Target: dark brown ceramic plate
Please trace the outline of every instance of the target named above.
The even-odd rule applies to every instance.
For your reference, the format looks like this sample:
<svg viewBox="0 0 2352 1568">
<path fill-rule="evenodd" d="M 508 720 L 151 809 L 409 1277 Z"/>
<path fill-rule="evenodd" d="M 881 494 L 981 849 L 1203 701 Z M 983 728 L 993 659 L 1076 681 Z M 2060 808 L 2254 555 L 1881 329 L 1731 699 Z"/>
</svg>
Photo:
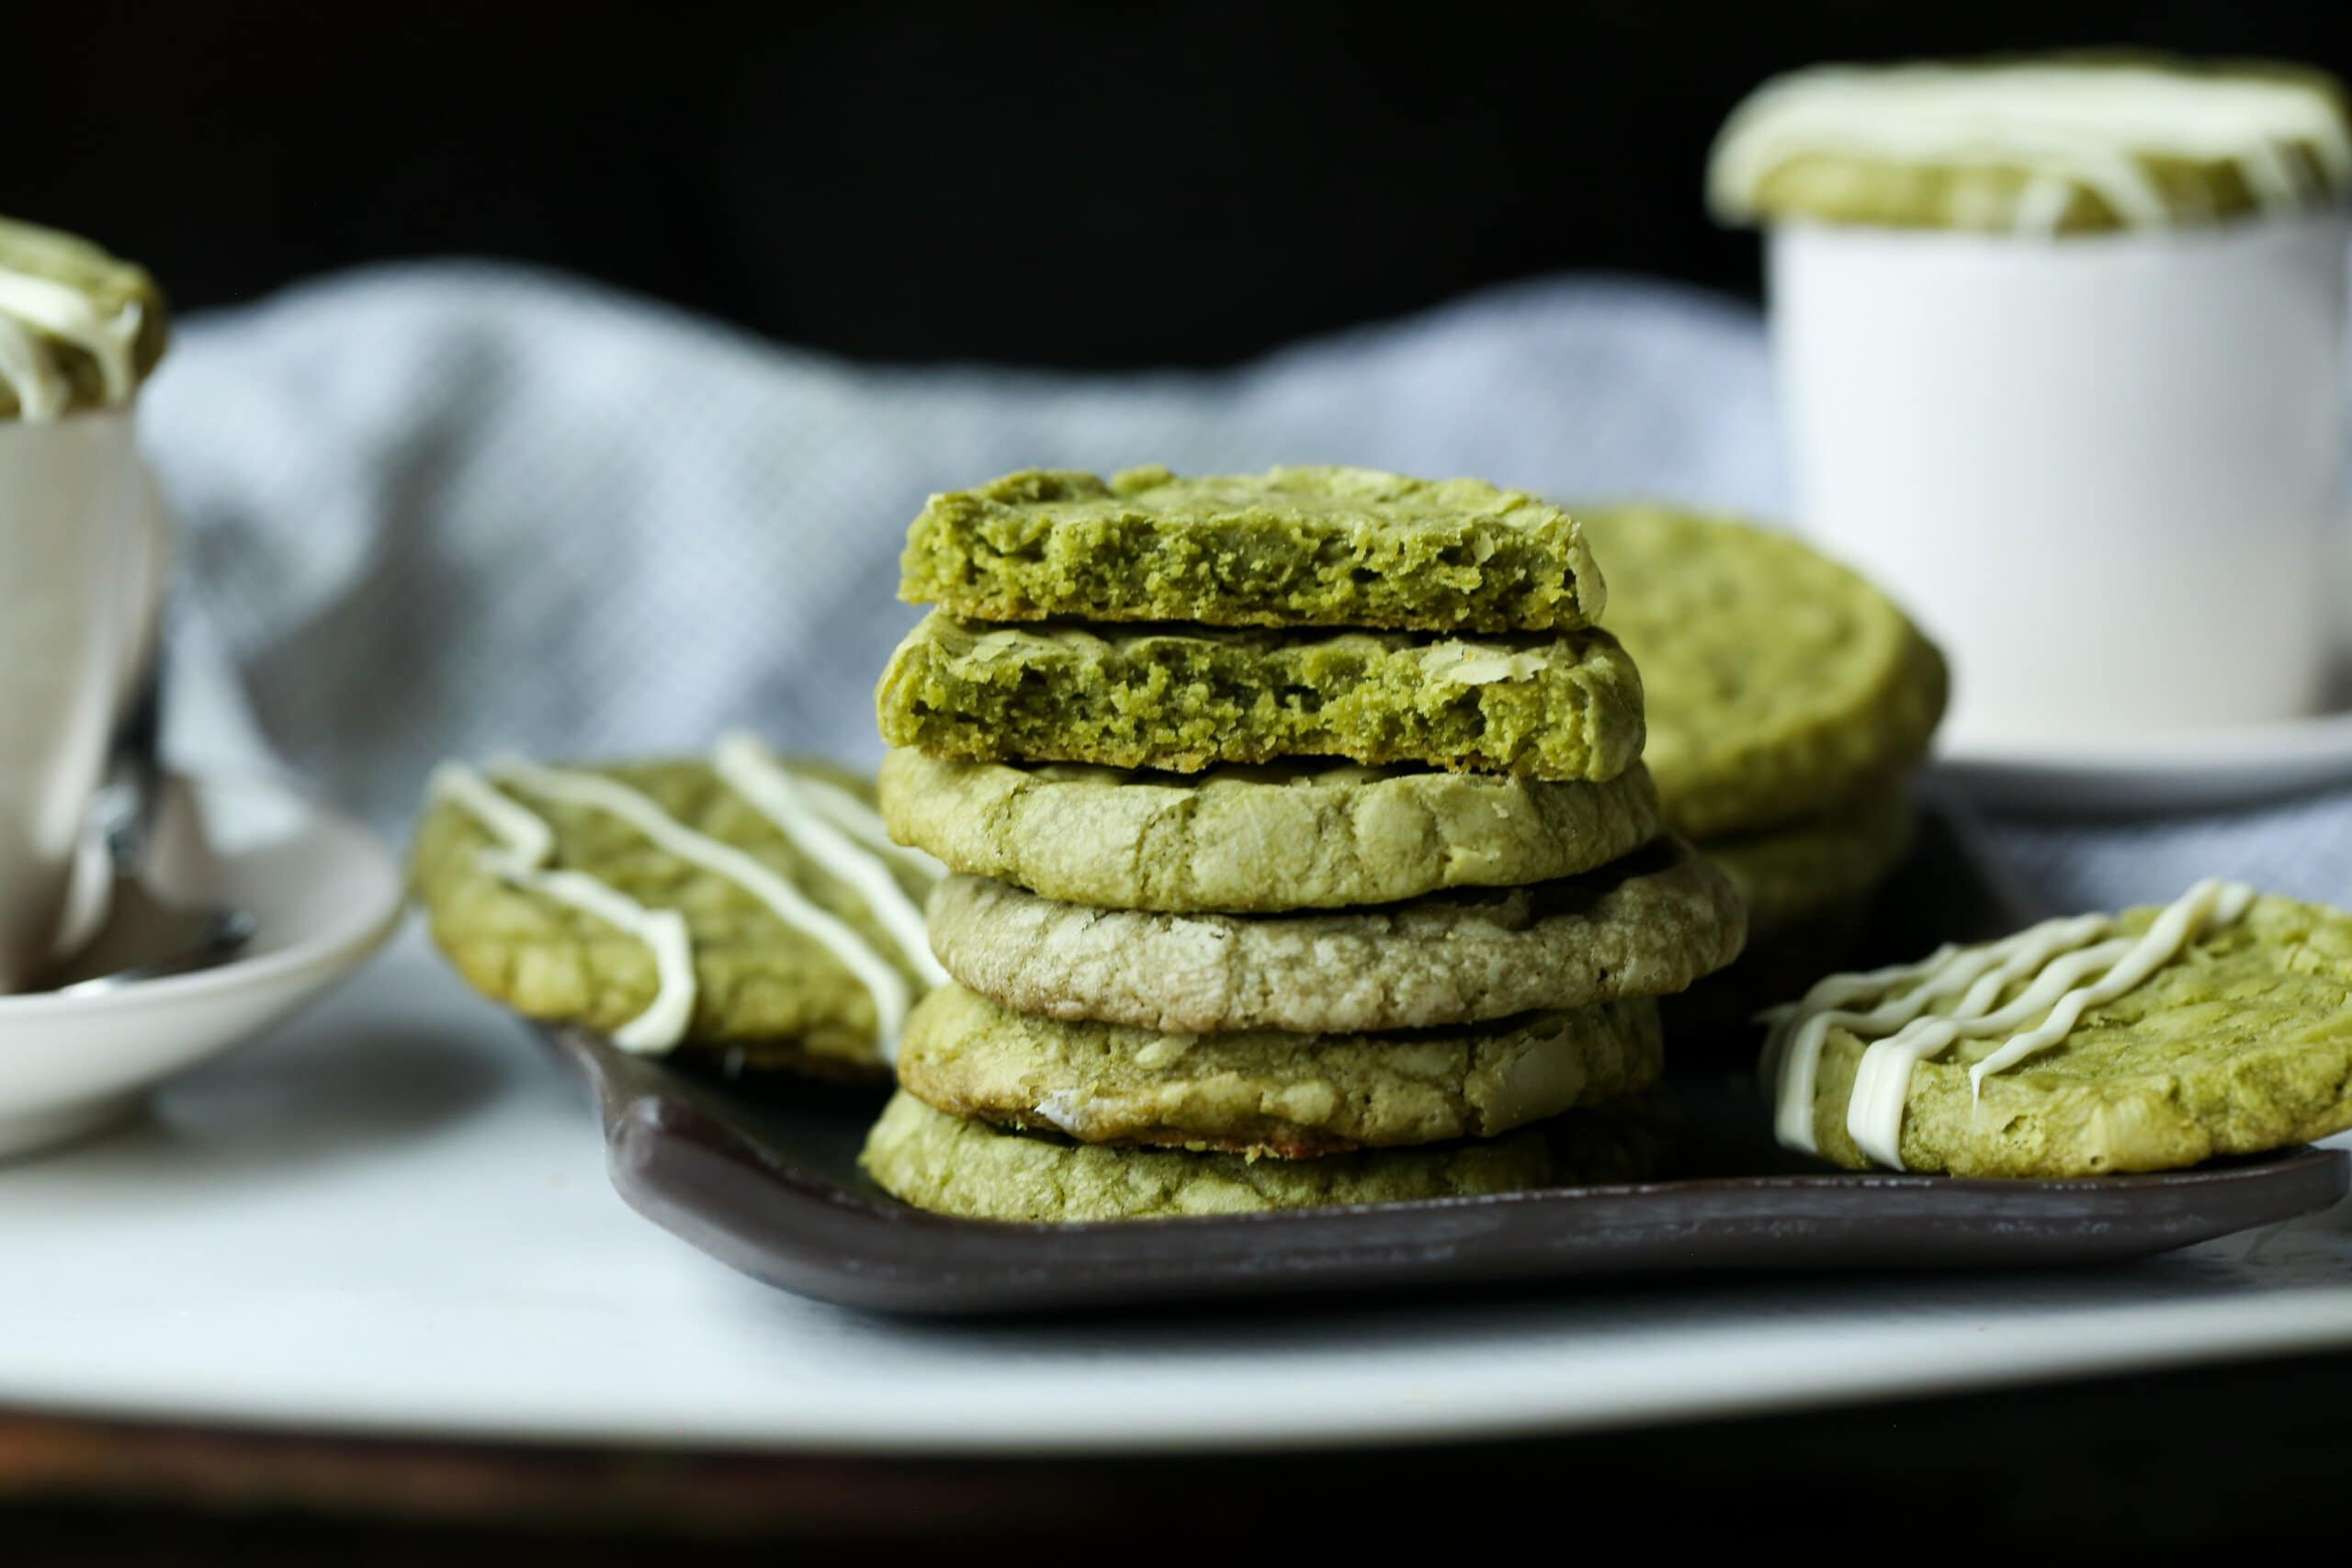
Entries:
<svg viewBox="0 0 2352 1568">
<path fill-rule="evenodd" d="M 715 1257 L 778 1288 L 843 1304 L 931 1314 L 1052 1311 L 1339 1290 L 1403 1289 L 1701 1271 L 2084 1264 L 2143 1257 L 2326 1207 L 2347 1191 L 2346 1156 L 2307 1148 L 2183 1172 L 2058 1182 L 1975 1181 L 1921 1175 L 1828 1173 L 1772 1147 L 1760 1104 L 1732 1074 L 1702 1072 L 1676 1083 L 1689 1119 L 1668 1179 L 1638 1185 L 1545 1190 L 1485 1198 L 1245 1216 L 1069 1226 L 992 1224 L 933 1216 L 897 1203 L 862 1177 L 854 1159 L 881 1095 L 794 1082 L 771 1086 L 620 1052 L 584 1032 L 551 1032 L 549 1039 L 586 1073 L 601 1101 L 613 1182 L 632 1207 Z M 2031 913 L 1990 874 L 1949 818 L 1932 816 L 1915 861 L 1891 887 L 1873 926 L 1891 954 L 2013 929 Z"/>
</svg>

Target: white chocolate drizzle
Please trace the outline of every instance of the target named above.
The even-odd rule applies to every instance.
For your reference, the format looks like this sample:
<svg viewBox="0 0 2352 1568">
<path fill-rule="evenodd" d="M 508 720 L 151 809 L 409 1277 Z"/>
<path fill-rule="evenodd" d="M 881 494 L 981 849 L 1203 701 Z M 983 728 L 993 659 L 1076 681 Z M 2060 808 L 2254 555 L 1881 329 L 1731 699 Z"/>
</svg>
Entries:
<svg viewBox="0 0 2352 1568">
<path fill-rule="evenodd" d="M 2151 158 L 2227 164 L 2237 170 L 2260 209 L 2273 213 L 2308 209 L 2352 193 L 2352 129 L 2334 99 L 2309 83 L 2284 78 L 2052 62 L 1999 66 L 1818 67 L 1768 82 L 1733 112 L 1714 143 L 1708 175 L 1710 203 L 1725 218 L 1752 219 L 1764 180 L 1793 159 L 1815 155 L 1846 156 L 1930 167 L 2020 165 L 2032 175 L 2008 213 L 1961 214 L 1964 227 L 2054 233 L 2078 189 L 2095 193 L 2129 228 L 2155 229 L 2213 216 L 2170 200 L 2144 163 Z"/>
<path fill-rule="evenodd" d="M 1077 1090 L 1060 1089 L 1050 1092 L 1035 1104 L 1033 1112 L 1067 1135 L 1082 1139 L 1088 1120 L 1085 1105 Z"/>
<path fill-rule="evenodd" d="M 852 792 L 824 778 L 797 774 L 792 779 L 807 806 L 868 851 L 907 867 L 934 882 L 947 874 L 944 863 L 922 850 L 899 844 L 890 838 L 881 814 Z"/>
<path fill-rule="evenodd" d="M 661 1053 L 677 1045 L 691 1021 L 695 992 L 690 937 L 681 914 L 647 908 L 584 872 L 551 869 L 557 841 L 551 824 L 496 784 L 612 815 L 664 852 L 740 886 L 782 921 L 818 941 L 842 964 L 874 1000 L 878 1054 L 892 1062 L 910 1002 L 909 987 L 894 963 L 845 921 L 813 902 L 786 877 L 753 855 L 679 821 L 645 793 L 605 776 L 504 757 L 482 772 L 451 761 L 435 770 L 431 794 L 469 809 L 500 842 L 482 852 L 486 866 L 504 880 L 591 914 L 647 942 L 654 952 L 660 981 L 653 1004 L 613 1037 L 625 1049 Z M 947 977 L 929 948 L 921 911 L 893 878 L 872 840 L 888 842 L 879 817 L 850 792 L 821 779 L 794 775 L 751 736 L 732 735 L 721 741 L 713 761 L 720 779 L 799 850 L 859 897 L 927 985 L 938 985 Z M 937 863 L 908 851 L 909 864 L 930 871 Z"/>
<path fill-rule="evenodd" d="M 451 801 L 471 813 L 500 842 L 481 852 L 486 868 L 511 885 L 535 892 L 602 920 L 646 944 L 654 958 L 657 976 L 656 996 L 643 1011 L 611 1035 L 616 1046 L 641 1054 L 661 1054 L 677 1045 L 690 1023 L 696 994 L 690 941 L 684 918 L 673 910 L 650 909 L 599 879 L 579 872 L 549 868 L 556 835 L 545 819 L 494 787 L 481 773 L 464 764 L 448 761 L 434 769 L 429 790 L 435 798 Z"/>
<path fill-rule="evenodd" d="M 856 892 L 927 985 L 937 987 L 949 978 L 930 950 L 923 913 L 902 889 L 884 861 L 862 848 L 815 803 L 808 782 L 795 777 L 752 735 L 735 731 L 722 738 L 714 753 L 714 767 L 721 780 L 798 848 L 832 875 Z M 844 791 L 835 792 L 854 805 L 863 806 Z"/>
<path fill-rule="evenodd" d="M 1864 1155 L 1883 1167 L 1902 1169 L 1899 1134 L 1916 1066 L 1962 1041 L 2007 1038 L 1969 1069 L 1972 1092 L 1981 1098 L 1984 1080 L 2064 1042 L 2086 1012 L 2113 1001 L 2142 984 L 2206 932 L 2232 926 L 2245 916 L 2258 894 L 2247 885 L 2206 879 L 2188 889 L 2136 937 L 2120 933 L 2116 917 L 2094 914 L 2048 920 L 1997 942 L 1964 949 L 1949 943 L 1920 963 L 1825 978 L 1795 1003 L 1771 1010 L 1762 1070 L 1774 1089 L 1776 1138 L 1789 1149 L 1818 1154 L 1815 1110 L 1821 1055 L 1832 1029 L 1845 1030 L 1866 1042 L 1847 1106 L 1846 1131 Z M 1999 999 L 2019 983 L 2025 987 L 2006 1006 Z"/>
<path fill-rule="evenodd" d="M 136 387 L 135 346 L 145 314 L 138 301 L 129 302 L 112 317 L 101 313 L 94 300 L 78 288 L 32 274 L 0 268 L 0 381 L 15 393 L 23 420 L 41 423 L 57 418 L 69 407 L 74 389 L 56 352 L 59 343 L 88 354 L 99 369 L 104 401 L 110 407 L 128 403 Z"/>
<path fill-rule="evenodd" d="M 785 876 L 741 850 L 679 822 L 642 792 L 601 775 L 544 767 L 517 759 L 495 761 L 489 769 L 490 777 L 548 798 L 603 811 L 627 823 L 663 851 L 738 885 L 783 922 L 812 937 L 832 953 L 870 994 L 876 1016 L 877 1039 L 884 1059 L 892 1061 L 910 1000 L 906 982 L 894 964 L 842 919 L 814 903 Z"/>
</svg>

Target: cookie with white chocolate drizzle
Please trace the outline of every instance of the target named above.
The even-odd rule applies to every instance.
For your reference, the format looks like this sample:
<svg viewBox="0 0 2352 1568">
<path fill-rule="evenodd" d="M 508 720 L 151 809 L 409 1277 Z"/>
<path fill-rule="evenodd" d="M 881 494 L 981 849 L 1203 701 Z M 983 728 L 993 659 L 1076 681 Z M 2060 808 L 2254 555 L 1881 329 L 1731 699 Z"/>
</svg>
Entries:
<svg viewBox="0 0 2352 1568">
<path fill-rule="evenodd" d="M 0 415 L 32 423 L 126 405 L 164 353 L 169 334 L 168 312 L 154 282 L 144 270 L 72 235 L 0 218 Z"/>
<path fill-rule="evenodd" d="M 585 769 L 503 760 L 477 768 L 447 762 L 435 772 L 413 872 L 436 942 L 474 987 L 533 1018 L 594 1028 L 627 1050 L 718 1049 L 742 1065 L 851 1077 L 884 1077 L 909 1007 L 943 976 L 923 939 L 921 902 L 937 874 L 935 863 L 888 841 L 865 780 L 819 763 L 779 761 L 754 739 L 729 736 L 709 759 Z"/>
<path fill-rule="evenodd" d="M 2352 124 L 2341 85 L 2320 71 L 2267 62 L 2196 62 L 2162 56 L 2060 54 L 2014 59 L 1814 67 L 1772 79 L 1739 105 L 1725 123 L 1709 157 L 1709 203 L 1725 221 L 1801 221 L 2052 236 L 2160 230 L 2330 212 L 2352 197 Z"/>
<path fill-rule="evenodd" d="M 1774 1097 L 1775 1131 L 1784 1145 L 1856 1168 L 1886 1168 L 1984 1177 L 2060 1178 L 2180 1168 L 2219 1156 L 2257 1153 L 2352 1129 L 2352 916 L 2209 879 L 2167 906 L 2049 920 L 1996 943 L 1941 949 L 1917 964 L 1827 978 L 1772 1015 L 1761 1075 Z"/>
</svg>

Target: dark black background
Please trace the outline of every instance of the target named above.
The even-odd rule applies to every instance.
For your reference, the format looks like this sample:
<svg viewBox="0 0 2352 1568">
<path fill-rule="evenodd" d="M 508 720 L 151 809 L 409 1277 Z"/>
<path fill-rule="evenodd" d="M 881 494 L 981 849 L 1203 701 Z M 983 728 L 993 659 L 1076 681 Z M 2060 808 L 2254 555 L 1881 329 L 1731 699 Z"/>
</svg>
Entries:
<svg viewBox="0 0 2352 1568">
<path fill-rule="evenodd" d="M 1739 292 L 1754 288 L 1754 242 L 1709 225 L 1698 195 L 1705 144 L 1725 109 L 1761 75 L 1802 62 L 2056 44 L 2121 43 L 2302 57 L 2352 73 L 2352 7 L 2335 0 L 2183 4 L 1938 4 L 1286 6 L 1270 5 L 727 6 L 511 0 L 506 3 L 143 5 L 106 1 L 9 8 L 12 152 L 0 164 L 0 210 L 80 230 L 152 265 L 185 309 L 252 297 L 298 276 L 379 258 L 481 252 L 571 268 L 731 318 L 778 337 L 873 358 L 979 358 L 1091 366 L 1227 361 L 1306 332 L 1396 312 L 1490 281 L 1568 266 L 1652 270 Z"/>
</svg>

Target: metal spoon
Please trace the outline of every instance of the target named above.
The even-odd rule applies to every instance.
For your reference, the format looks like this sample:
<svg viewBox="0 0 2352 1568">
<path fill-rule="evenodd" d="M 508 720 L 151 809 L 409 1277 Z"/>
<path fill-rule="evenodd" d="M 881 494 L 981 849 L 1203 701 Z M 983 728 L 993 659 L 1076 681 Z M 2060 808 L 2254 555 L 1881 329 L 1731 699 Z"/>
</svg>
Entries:
<svg viewBox="0 0 2352 1568">
<path fill-rule="evenodd" d="M 28 989 L 78 997 L 107 992 L 162 976 L 185 974 L 227 963 L 250 943 L 258 924 L 247 911 L 226 907 L 174 905 L 158 898 L 137 875 L 161 807 L 164 773 L 160 760 L 160 681 L 152 668 L 117 737 L 107 779 L 92 806 L 93 830 L 102 838 L 115 874 L 104 928 L 84 949 Z"/>
<path fill-rule="evenodd" d="M 49 994 L 80 996 L 102 994 L 160 977 L 193 972 L 227 963 L 250 943 L 258 923 L 244 910 L 227 908 L 180 908 L 161 903 L 133 874 L 116 877 L 106 931 L 73 960 L 50 972 L 35 988 Z"/>
</svg>

